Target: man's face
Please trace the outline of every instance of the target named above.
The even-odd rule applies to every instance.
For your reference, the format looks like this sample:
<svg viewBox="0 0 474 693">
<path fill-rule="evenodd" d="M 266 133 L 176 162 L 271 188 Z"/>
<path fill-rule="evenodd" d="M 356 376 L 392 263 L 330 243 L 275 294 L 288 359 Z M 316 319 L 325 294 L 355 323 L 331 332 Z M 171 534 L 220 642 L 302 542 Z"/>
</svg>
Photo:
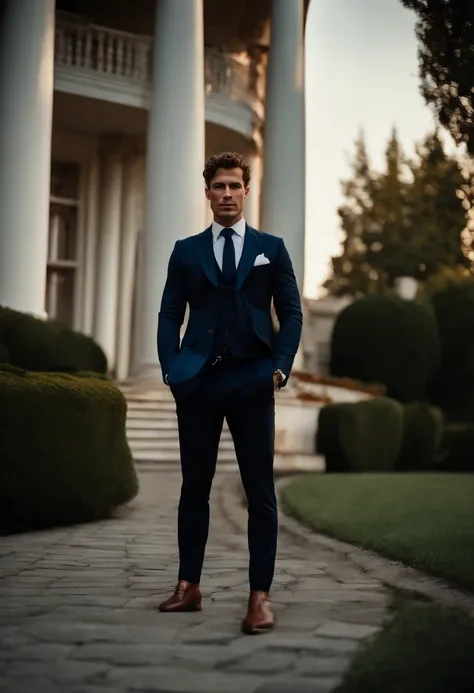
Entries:
<svg viewBox="0 0 474 693">
<path fill-rule="evenodd" d="M 249 192 L 249 188 L 244 186 L 243 176 L 243 172 L 241 168 L 233 169 L 218 169 L 214 178 L 211 182 L 209 189 L 206 189 L 206 196 L 209 201 L 216 221 L 224 226 L 228 226 L 238 221 L 243 215 L 244 202 L 247 197 Z"/>
</svg>

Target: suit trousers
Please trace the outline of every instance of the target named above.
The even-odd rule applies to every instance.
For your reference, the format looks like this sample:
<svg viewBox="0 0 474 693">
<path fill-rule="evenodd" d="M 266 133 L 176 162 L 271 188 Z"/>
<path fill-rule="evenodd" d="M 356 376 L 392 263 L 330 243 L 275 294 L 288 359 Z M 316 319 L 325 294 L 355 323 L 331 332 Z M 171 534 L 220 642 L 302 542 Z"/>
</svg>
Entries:
<svg viewBox="0 0 474 693">
<path fill-rule="evenodd" d="M 273 383 L 273 360 L 269 357 L 249 360 L 232 359 L 225 360 L 214 366 L 205 366 L 191 395 L 176 397 L 181 457 L 182 483 L 178 514 L 178 539 L 180 560 L 179 579 L 195 583 L 200 581 L 209 529 L 209 502 L 213 478 L 215 474 L 219 442 L 225 418 L 234 442 L 240 472 L 248 503 L 248 542 L 250 559 L 249 572 L 250 589 L 269 591 L 273 579 L 276 555 L 278 527 L 277 508 L 273 471 L 275 423 L 275 403 Z"/>
</svg>

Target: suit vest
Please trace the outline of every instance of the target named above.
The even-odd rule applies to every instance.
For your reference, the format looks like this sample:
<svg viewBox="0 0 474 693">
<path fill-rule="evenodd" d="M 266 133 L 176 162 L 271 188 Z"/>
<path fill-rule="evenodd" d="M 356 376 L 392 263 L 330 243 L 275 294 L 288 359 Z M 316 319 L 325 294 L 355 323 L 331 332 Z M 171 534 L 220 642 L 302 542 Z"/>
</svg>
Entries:
<svg viewBox="0 0 474 693">
<path fill-rule="evenodd" d="M 270 353 L 267 345 L 258 338 L 253 329 L 248 312 L 239 308 L 235 285 L 226 285 L 219 267 L 219 285 L 216 291 L 216 318 L 214 347 L 212 353 L 213 359 L 226 347 L 234 358 L 257 358 L 266 356 Z"/>
</svg>

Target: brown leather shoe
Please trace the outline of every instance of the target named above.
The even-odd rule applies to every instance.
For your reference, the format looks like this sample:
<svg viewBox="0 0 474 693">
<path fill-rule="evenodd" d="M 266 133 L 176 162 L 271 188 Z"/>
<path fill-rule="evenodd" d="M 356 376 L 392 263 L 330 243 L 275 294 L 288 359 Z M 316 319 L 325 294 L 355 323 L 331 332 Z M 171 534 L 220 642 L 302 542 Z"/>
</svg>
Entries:
<svg viewBox="0 0 474 693">
<path fill-rule="evenodd" d="M 179 612 L 198 611 L 202 610 L 202 596 L 199 585 L 180 580 L 172 596 L 161 604 L 160 604 L 158 608 L 160 612 Z"/>
<path fill-rule="evenodd" d="M 256 634 L 273 628 L 275 624 L 275 618 L 271 606 L 271 600 L 268 592 L 258 591 L 251 591 L 248 604 L 248 609 L 247 614 L 242 623 L 242 631 L 246 634 Z"/>
</svg>

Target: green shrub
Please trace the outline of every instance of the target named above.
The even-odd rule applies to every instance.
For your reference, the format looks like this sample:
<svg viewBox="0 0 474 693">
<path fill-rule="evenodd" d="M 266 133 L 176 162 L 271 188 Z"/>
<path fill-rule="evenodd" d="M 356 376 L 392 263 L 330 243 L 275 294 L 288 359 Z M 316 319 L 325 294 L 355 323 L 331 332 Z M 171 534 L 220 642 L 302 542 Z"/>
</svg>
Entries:
<svg viewBox="0 0 474 693">
<path fill-rule="evenodd" d="M 438 463 L 441 470 L 455 472 L 474 472 L 474 424 L 459 423 L 446 426 L 443 436 L 440 453 L 438 456 Z"/>
<path fill-rule="evenodd" d="M 125 433 L 126 402 L 122 394 L 113 384 L 97 378 L 78 378 L 69 374 L 30 373 L 6 366 L 0 372 L 0 526 L 3 533 L 19 529 L 33 528 L 87 520 L 108 515 L 113 508 L 131 499 L 137 493 L 137 479 Z"/>
<path fill-rule="evenodd" d="M 450 420 L 474 422 L 474 282 L 453 286 L 435 295 L 432 302 L 438 323 L 441 346 L 441 361 L 430 385 L 430 396 L 432 401 L 443 409 Z"/>
<path fill-rule="evenodd" d="M 56 320 L 44 321 L 29 315 L 0 306 L 0 362 L 5 358 L 7 362 L 29 371 L 62 372 L 90 371 L 103 373 L 107 372 L 107 361 L 103 351 L 90 337 L 76 332 Z"/>
<path fill-rule="evenodd" d="M 5 344 L 1 341 L 0 342 L 0 364 L 8 364 L 10 361 L 10 355 L 8 350 Z"/>
<path fill-rule="evenodd" d="M 326 471 L 331 472 L 389 471 L 394 469 L 401 448 L 403 428 L 403 406 L 396 401 L 385 397 L 378 397 L 370 400 L 353 403 L 340 403 L 327 405 L 321 409 L 318 425 L 316 445 L 317 452 L 324 455 L 326 460 Z"/>
<path fill-rule="evenodd" d="M 440 348 L 436 319 L 431 307 L 392 297 L 370 296 L 355 301 L 339 313 L 332 335 L 330 368 L 333 376 L 354 378 L 366 382 L 377 382 L 386 386 L 388 396 L 404 402 L 425 400 L 428 381 L 439 364 Z"/>
<path fill-rule="evenodd" d="M 402 444 L 400 454 L 395 468 L 400 471 L 431 469 L 434 464 L 435 456 L 440 446 L 443 433 L 443 415 L 440 409 L 419 402 L 409 404 L 404 406 L 404 420 Z"/>
</svg>

